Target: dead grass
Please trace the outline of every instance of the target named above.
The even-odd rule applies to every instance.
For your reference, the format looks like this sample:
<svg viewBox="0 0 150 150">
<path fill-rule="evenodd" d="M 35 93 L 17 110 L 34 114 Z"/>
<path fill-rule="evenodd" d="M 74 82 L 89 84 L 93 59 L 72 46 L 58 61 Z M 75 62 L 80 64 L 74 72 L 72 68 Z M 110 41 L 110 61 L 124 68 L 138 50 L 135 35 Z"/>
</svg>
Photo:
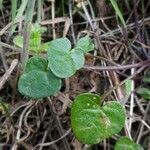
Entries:
<svg viewBox="0 0 150 150">
<path fill-rule="evenodd" d="M 12 68 L 12 64 L 16 59 L 20 62 L 20 57 L 22 53 L 22 49 L 14 47 L 12 40 L 15 35 L 23 33 L 26 11 L 14 23 L 11 19 L 11 6 L 9 0 L 3 1 L 3 7 L 0 13 L 0 72 L 0 95 L 1 103 L 6 103 L 9 107 L 3 112 L 0 105 L 0 149 L 7 149 L 17 150 L 26 149 L 30 150 L 33 149 L 44 150 L 48 149 L 53 150 L 57 150 L 88 149 L 88 147 L 78 142 L 73 135 L 70 128 L 70 110 L 71 104 L 77 94 L 85 92 L 93 92 L 102 95 L 104 101 L 114 100 L 119 101 L 125 106 L 127 115 L 126 125 L 124 129 L 121 133 L 110 138 L 99 144 L 93 146 L 93 149 L 112 150 L 116 141 L 121 136 L 127 136 L 143 146 L 145 150 L 150 148 L 150 102 L 145 100 L 136 94 L 136 89 L 144 84 L 142 81 L 143 75 L 149 70 L 150 60 L 150 1 L 142 0 L 137 0 L 120 2 L 120 6 L 123 11 L 127 26 L 125 28 L 121 28 L 113 10 L 110 5 L 104 1 L 100 4 L 87 0 L 86 3 L 80 3 L 80 7 L 77 7 L 80 1 L 73 2 L 69 0 L 64 5 L 66 16 L 62 13 L 62 4 L 57 1 L 44 1 L 43 5 L 35 4 L 33 20 L 37 20 L 44 26 L 48 26 L 48 33 L 43 36 L 43 40 L 47 41 L 55 38 L 67 36 L 71 40 L 74 45 L 79 37 L 83 35 L 88 34 L 92 37 L 95 45 L 95 51 L 86 56 L 86 63 L 84 68 L 77 72 L 74 76 L 63 81 L 63 85 L 61 91 L 54 96 L 46 98 L 41 101 L 35 101 L 26 98 L 20 95 L 17 90 L 17 82 L 20 72 L 20 64 L 16 65 Z M 130 96 L 125 97 L 125 87 L 124 83 L 131 78 L 131 91 Z M 12 34 L 12 26 L 17 25 L 16 29 Z M 106 13 L 100 13 L 100 6 Z M 31 56 L 35 54 L 29 52 L 27 55 Z"/>
</svg>

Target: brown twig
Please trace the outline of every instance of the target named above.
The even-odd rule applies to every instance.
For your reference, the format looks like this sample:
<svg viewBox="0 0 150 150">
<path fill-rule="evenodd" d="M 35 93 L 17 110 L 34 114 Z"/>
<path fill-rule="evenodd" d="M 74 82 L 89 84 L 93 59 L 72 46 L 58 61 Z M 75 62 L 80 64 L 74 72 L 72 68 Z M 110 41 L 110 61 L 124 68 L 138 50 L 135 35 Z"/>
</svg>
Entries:
<svg viewBox="0 0 150 150">
<path fill-rule="evenodd" d="M 14 59 L 12 62 L 10 67 L 6 72 L 0 79 L 0 90 L 1 90 L 3 86 L 10 76 L 13 70 L 14 70 L 18 63 L 18 59 Z"/>
<path fill-rule="evenodd" d="M 150 64 L 150 59 L 149 59 L 147 60 L 146 60 L 142 62 L 134 64 L 127 65 L 113 66 L 86 66 L 82 67 L 85 69 L 92 70 L 98 70 L 102 71 L 109 70 L 121 70 L 135 68 L 142 67 L 142 66 Z"/>
</svg>

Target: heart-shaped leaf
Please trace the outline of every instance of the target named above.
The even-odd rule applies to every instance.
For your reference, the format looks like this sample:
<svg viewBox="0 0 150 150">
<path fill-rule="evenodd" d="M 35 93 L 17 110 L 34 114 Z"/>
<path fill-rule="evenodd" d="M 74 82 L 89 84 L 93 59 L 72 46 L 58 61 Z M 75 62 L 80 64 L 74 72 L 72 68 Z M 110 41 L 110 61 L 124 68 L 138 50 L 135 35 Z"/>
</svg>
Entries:
<svg viewBox="0 0 150 150">
<path fill-rule="evenodd" d="M 47 69 L 48 63 L 46 59 L 36 56 L 29 58 L 26 65 L 25 71 L 26 73 L 34 70 L 43 71 L 47 71 Z"/>
<path fill-rule="evenodd" d="M 58 78 L 50 71 L 45 72 L 45 71 L 34 70 L 27 73 L 22 74 L 19 80 L 18 85 L 18 89 L 20 93 L 26 96 L 33 98 L 41 98 L 46 97 L 52 95 L 53 95 L 58 91 L 60 90 L 61 84 L 61 80 Z"/>
<path fill-rule="evenodd" d="M 76 47 L 81 49 L 84 53 L 86 53 L 93 50 L 94 48 L 94 44 L 92 42 L 91 38 L 89 36 L 85 36 L 85 37 L 80 38 L 78 42 L 77 43 Z"/>
<path fill-rule="evenodd" d="M 104 106 L 100 106 L 101 104 L 101 100 L 99 96 L 95 94 L 86 93 L 80 95 L 76 97 L 75 101 L 73 103 L 71 111 L 71 125 L 74 133 L 77 139 L 81 142 L 87 144 L 94 144 L 98 143 L 106 138 L 107 138 L 117 133 L 123 128 L 125 121 L 125 111 L 121 104 L 117 102 L 114 101 L 106 103 Z"/>
<path fill-rule="evenodd" d="M 115 150 L 142 150 L 143 148 L 139 145 L 135 143 L 133 142 L 135 141 L 133 141 L 127 137 L 122 137 L 116 142 L 115 146 Z"/>
</svg>

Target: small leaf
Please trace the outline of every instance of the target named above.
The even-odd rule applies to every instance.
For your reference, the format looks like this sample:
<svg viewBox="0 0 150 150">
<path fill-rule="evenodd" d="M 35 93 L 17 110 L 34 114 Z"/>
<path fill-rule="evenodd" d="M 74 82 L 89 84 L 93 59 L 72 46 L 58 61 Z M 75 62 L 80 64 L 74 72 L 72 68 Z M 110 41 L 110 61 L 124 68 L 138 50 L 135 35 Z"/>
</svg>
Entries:
<svg viewBox="0 0 150 150">
<path fill-rule="evenodd" d="M 54 75 L 53 74 L 51 71 L 46 72 L 42 71 L 34 70 L 27 73 L 22 74 L 19 80 L 18 85 L 18 89 L 21 94 L 32 98 L 41 98 L 46 97 L 52 95 L 54 95 L 60 89 L 61 85 L 61 80 Z"/>
<path fill-rule="evenodd" d="M 10 109 L 10 105 L 9 104 L 4 102 L 1 100 L 0 101 L 0 112 L 3 114 L 8 114 Z"/>
<path fill-rule="evenodd" d="M 13 42 L 15 45 L 22 48 L 23 46 L 23 37 L 19 35 L 15 37 L 14 36 Z"/>
<path fill-rule="evenodd" d="M 71 45 L 70 41 L 66 38 L 59 38 L 57 39 L 56 39 L 50 42 L 49 46 L 49 50 L 50 52 L 53 51 L 65 52 L 65 53 L 71 50 Z"/>
<path fill-rule="evenodd" d="M 148 71 L 144 77 L 143 80 L 145 83 L 150 83 L 150 71 Z"/>
<path fill-rule="evenodd" d="M 53 73 L 60 78 L 64 78 L 72 76 L 74 74 L 76 70 L 75 65 L 72 58 L 71 58 L 69 54 L 65 53 L 63 53 L 56 51 L 52 51 L 54 52 L 48 52 L 48 56 L 49 66 Z"/>
<path fill-rule="evenodd" d="M 115 150 L 142 150 L 143 148 L 139 145 L 135 143 L 133 142 L 135 141 L 133 141 L 127 137 L 122 137 L 116 142 L 115 146 Z"/>
<path fill-rule="evenodd" d="M 92 42 L 91 38 L 89 36 L 85 36 L 85 37 L 80 38 L 78 42 L 77 43 L 76 48 L 80 48 L 84 53 L 86 53 L 90 51 L 94 50 L 94 44 Z"/>
<path fill-rule="evenodd" d="M 26 65 L 25 70 L 26 73 L 34 70 L 43 71 L 47 71 L 47 69 L 48 63 L 46 59 L 36 56 L 29 58 Z"/>
<path fill-rule="evenodd" d="M 87 94 L 82 94 L 76 97 L 76 98 L 73 103 L 71 110 L 71 125 L 74 133 L 77 139 L 81 142 L 85 144 L 94 144 L 98 143 L 106 138 L 107 138 L 117 133 L 123 128 L 125 121 L 125 113 L 124 109 L 120 103 L 116 102 L 109 102 L 104 105 L 105 106 L 100 106 L 101 102 L 101 100 L 99 96 L 95 94 L 85 93 Z"/>
<path fill-rule="evenodd" d="M 143 97 L 145 99 L 146 99 L 150 100 L 150 90 L 147 88 L 138 88 L 137 91 L 137 93 Z"/>
<path fill-rule="evenodd" d="M 59 38 L 61 39 L 57 39 L 50 42 L 48 49 L 48 56 L 49 66 L 53 73 L 57 76 L 61 78 L 64 78 L 72 76 L 75 72 L 76 71 L 75 64 L 73 60 L 70 55 L 71 45 L 70 41 L 66 38 Z"/>
<path fill-rule="evenodd" d="M 73 49 L 71 51 L 71 56 L 75 64 L 75 66 L 77 70 L 83 67 L 85 60 L 83 52 L 79 49 L 77 48 Z"/>
<path fill-rule="evenodd" d="M 43 43 L 41 43 L 41 36 L 42 36 L 41 34 L 46 31 L 46 28 L 45 27 L 41 27 L 40 25 L 36 23 L 37 24 L 34 24 L 32 25 L 31 34 L 29 42 L 29 50 L 31 51 L 38 52 L 42 52 L 47 50 L 48 48 L 48 46 L 49 42 Z M 17 46 L 22 48 L 23 46 L 23 36 L 17 35 L 19 36 L 16 36 L 13 40 L 14 44 L 17 45 Z"/>
</svg>

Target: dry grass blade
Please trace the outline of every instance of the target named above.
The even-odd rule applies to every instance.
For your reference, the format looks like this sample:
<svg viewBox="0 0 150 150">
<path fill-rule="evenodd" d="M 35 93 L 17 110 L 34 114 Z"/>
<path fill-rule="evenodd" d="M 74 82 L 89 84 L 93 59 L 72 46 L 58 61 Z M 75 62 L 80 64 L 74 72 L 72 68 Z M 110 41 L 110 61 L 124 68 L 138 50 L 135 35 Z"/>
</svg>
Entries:
<svg viewBox="0 0 150 150">
<path fill-rule="evenodd" d="M 10 76 L 13 70 L 14 70 L 18 63 L 18 60 L 16 59 L 14 59 L 11 64 L 11 65 L 4 75 L 0 78 L 0 90 L 1 90 L 3 86 Z"/>
</svg>

